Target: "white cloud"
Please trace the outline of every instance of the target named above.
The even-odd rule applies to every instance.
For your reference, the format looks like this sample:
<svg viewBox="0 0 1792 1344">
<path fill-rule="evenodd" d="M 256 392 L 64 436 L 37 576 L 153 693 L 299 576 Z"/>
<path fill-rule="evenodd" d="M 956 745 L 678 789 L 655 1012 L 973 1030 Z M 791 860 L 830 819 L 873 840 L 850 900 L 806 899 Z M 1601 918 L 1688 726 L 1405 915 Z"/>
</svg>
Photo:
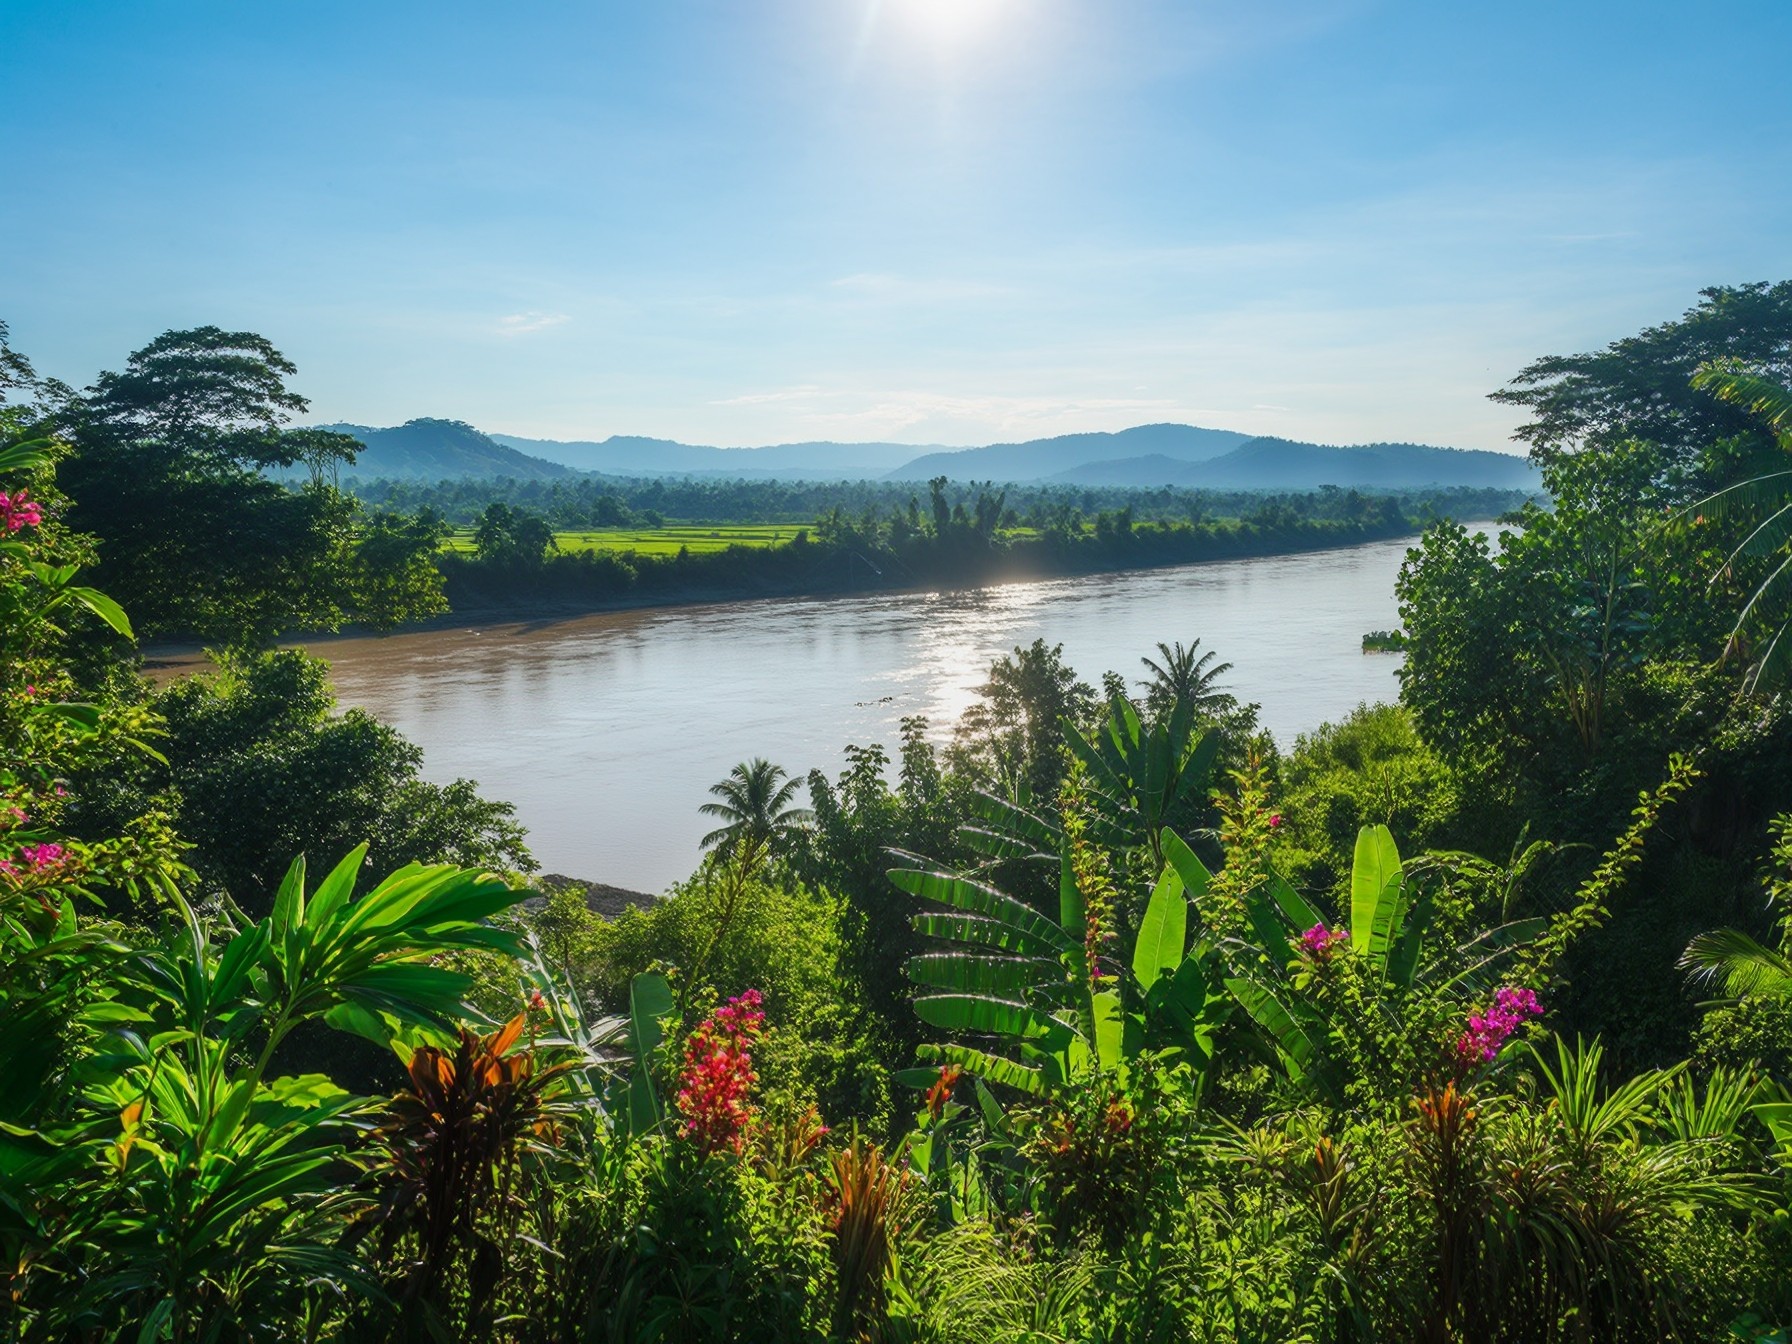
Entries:
<svg viewBox="0 0 1792 1344">
<path fill-rule="evenodd" d="M 568 322 L 569 315 L 562 313 L 553 313 L 530 310 L 500 317 L 498 324 L 498 335 L 512 337 L 536 332 Z"/>
</svg>

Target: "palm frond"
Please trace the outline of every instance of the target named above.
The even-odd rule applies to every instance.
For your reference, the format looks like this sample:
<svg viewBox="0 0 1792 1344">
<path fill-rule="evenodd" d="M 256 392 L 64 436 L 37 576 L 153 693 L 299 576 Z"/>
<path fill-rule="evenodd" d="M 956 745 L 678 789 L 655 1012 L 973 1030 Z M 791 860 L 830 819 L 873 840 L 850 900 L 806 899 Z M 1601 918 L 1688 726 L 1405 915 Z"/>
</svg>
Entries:
<svg viewBox="0 0 1792 1344">
<path fill-rule="evenodd" d="M 1744 932 L 1732 929 L 1719 929 L 1698 935 L 1689 943 L 1678 964 L 1690 973 L 1695 982 L 1721 985 L 1729 996 L 1738 998 L 1757 994 L 1780 995 L 1792 994 L 1792 958 L 1764 946 Z"/>
</svg>

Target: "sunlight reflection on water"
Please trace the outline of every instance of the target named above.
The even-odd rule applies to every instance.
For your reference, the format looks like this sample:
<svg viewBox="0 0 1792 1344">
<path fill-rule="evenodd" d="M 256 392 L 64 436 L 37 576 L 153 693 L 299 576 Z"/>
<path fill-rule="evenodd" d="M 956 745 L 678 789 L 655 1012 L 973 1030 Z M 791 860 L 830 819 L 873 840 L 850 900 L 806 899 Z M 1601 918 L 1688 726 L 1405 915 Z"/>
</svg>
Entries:
<svg viewBox="0 0 1792 1344">
<path fill-rule="evenodd" d="M 1040 637 L 1062 645 L 1067 659 L 1091 685 L 1109 668 L 1134 678 L 1156 642 L 1196 638 L 1235 666 L 1223 684 L 1262 706 L 1263 720 L 1282 744 L 1363 702 L 1394 698 L 1397 657 L 1361 653 L 1361 635 L 1398 623 L 1392 585 L 1408 543 L 1404 539 L 1325 553 L 1012 585 L 973 592 L 788 600 L 604 614 L 560 621 L 327 642 L 314 650 L 331 660 L 340 699 L 388 719 L 422 748 L 431 779 L 474 778 L 487 795 L 514 802 L 544 868 L 654 892 L 694 867 L 707 787 L 742 759 L 764 755 L 800 775 L 813 767 L 836 773 L 844 743 L 895 745 L 903 716 L 925 714 L 943 741 L 996 657 Z"/>
</svg>

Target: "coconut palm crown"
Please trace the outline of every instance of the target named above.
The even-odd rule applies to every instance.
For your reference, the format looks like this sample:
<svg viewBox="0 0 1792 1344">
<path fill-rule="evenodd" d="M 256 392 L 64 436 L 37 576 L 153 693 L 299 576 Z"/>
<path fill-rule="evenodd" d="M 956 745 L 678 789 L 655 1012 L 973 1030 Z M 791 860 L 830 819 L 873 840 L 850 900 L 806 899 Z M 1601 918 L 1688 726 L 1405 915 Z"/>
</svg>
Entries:
<svg viewBox="0 0 1792 1344">
<path fill-rule="evenodd" d="M 1218 678 L 1233 668 L 1230 662 L 1209 666 L 1218 655 L 1212 651 L 1199 653 L 1201 641 L 1197 638 L 1186 647 L 1179 641 L 1172 645 L 1157 644 L 1162 663 L 1146 656 L 1140 660 L 1152 675 L 1142 683 L 1146 690 L 1148 707 L 1154 712 L 1166 711 L 1181 701 L 1197 711 L 1214 708 L 1226 695 L 1216 687 Z"/>
<path fill-rule="evenodd" d="M 703 804 L 699 810 L 704 815 L 722 820 L 724 824 L 702 837 L 701 847 L 726 853 L 755 855 L 779 850 L 790 835 L 808 821 L 812 814 L 808 809 L 788 806 L 800 785 L 800 780 L 788 777 L 784 769 L 759 757 L 736 765 L 727 777 L 708 790 L 718 801 Z"/>
</svg>

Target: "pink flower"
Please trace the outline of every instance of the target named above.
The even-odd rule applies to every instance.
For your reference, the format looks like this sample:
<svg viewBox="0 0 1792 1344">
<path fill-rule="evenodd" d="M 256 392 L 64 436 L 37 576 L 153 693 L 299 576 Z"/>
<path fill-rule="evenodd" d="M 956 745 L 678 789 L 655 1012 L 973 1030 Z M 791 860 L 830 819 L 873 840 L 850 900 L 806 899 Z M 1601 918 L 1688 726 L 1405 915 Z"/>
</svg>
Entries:
<svg viewBox="0 0 1792 1344">
<path fill-rule="evenodd" d="M 1464 1066 L 1491 1062 L 1511 1035 L 1528 1021 L 1541 1016 L 1544 1010 L 1534 991 L 1521 987 L 1503 987 L 1496 992 L 1493 1004 L 1485 1012 L 1470 1014 L 1466 1030 L 1457 1039 L 1455 1050 L 1458 1063 Z"/>
<path fill-rule="evenodd" d="M 1268 818 L 1268 824 L 1271 829 L 1278 828 L 1282 823 L 1282 816 L 1278 813 L 1271 813 Z"/>
<path fill-rule="evenodd" d="M 20 847 L 12 859 L 0 859 L 0 872 L 16 880 L 29 876 L 45 876 L 52 875 L 61 868 L 67 856 L 65 847 L 60 844 L 48 842 L 41 844 L 29 844 Z"/>
<path fill-rule="evenodd" d="M 26 526 L 38 526 L 41 522 L 41 510 L 38 503 L 29 499 L 27 489 L 21 489 L 15 494 L 10 496 L 0 491 L 0 526 L 8 533 L 16 532 Z"/>
<path fill-rule="evenodd" d="M 54 843 L 22 846 L 18 853 L 33 869 L 39 872 L 61 865 L 66 853 L 64 846 Z"/>
<path fill-rule="evenodd" d="M 1317 961 L 1323 961 L 1329 958 L 1335 948 L 1348 940 L 1349 934 L 1343 929 L 1329 929 L 1322 923 L 1309 928 L 1301 936 L 1302 948 L 1309 957 Z"/>
</svg>

